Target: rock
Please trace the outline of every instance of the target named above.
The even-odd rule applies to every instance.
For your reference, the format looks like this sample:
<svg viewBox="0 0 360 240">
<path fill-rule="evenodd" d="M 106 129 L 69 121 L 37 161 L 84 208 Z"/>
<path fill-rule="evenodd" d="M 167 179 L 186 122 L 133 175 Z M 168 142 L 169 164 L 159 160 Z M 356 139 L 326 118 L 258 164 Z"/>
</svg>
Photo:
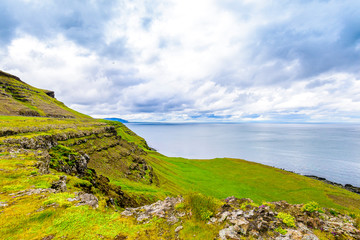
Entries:
<svg viewBox="0 0 360 240">
<path fill-rule="evenodd" d="M 13 144 L 17 145 L 22 148 L 27 149 L 49 149 L 57 145 L 57 140 L 55 136 L 51 135 L 39 135 L 41 136 L 37 136 L 30 138 L 26 137 L 20 138 L 8 138 L 4 140 L 4 143 L 9 144 Z"/>
<path fill-rule="evenodd" d="M 90 157 L 86 154 L 76 156 L 71 154 L 70 153 L 69 158 L 70 161 L 75 163 L 75 169 L 73 168 L 71 168 L 70 172 L 67 174 L 74 174 L 80 176 L 80 177 L 85 175 L 86 173 L 87 167 L 88 161 L 89 163 Z"/>
<path fill-rule="evenodd" d="M 6 202 L 0 202 L 0 207 L 7 207 L 8 205 L 8 203 Z"/>
<path fill-rule="evenodd" d="M 121 214 L 124 216 L 134 216 L 137 220 L 138 222 L 142 222 L 146 220 L 148 220 L 156 216 L 156 217 L 165 218 L 171 224 L 173 224 L 179 221 L 178 217 L 186 216 L 185 215 L 185 213 L 179 212 L 175 209 L 175 205 L 182 202 L 183 198 L 179 197 L 177 198 L 173 198 L 167 197 L 165 200 L 161 201 L 160 200 L 150 205 L 148 205 L 136 208 L 126 208 Z"/>
<path fill-rule="evenodd" d="M 71 175 L 75 175 L 81 177 L 85 176 L 87 173 L 87 165 L 90 160 L 90 157 L 86 154 L 79 154 L 77 155 L 71 154 L 68 155 L 68 160 L 66 160 L 72 164 L 68 164 L 67 162 L 59 161 L 59 165 L 54 168 L 59 171 L 64 172 L 67 174 Z"/>
<path fill-rule="evenodd" d="M 126 240 L 128 237 L 122 234 L 119 234 L 115 236 L 114 239 L 115 240 Z"/>
<path fill-rule="evenodd" d="M 221 222 L 225 221 L 226 218 L 231 215 L 230 212 L 225 212 L 220 215 L 220 219 L 217 221 Z"/>
<path fill-rule="evenodd" d="M 42 238 L 41 240 L 51 240 L 56 237 L 53 235 L 49 235 L 47 236 Z"/>
<path fill-rule="evenodd" d="M 53 91 L 48 90 L 44 90 L 44 91 L 46 94 L 47 95 L 53 98 L 55 98 L 55 92 Z"/>
<path fill-rule="evenodd" d="M 98 208 L 98 201 L 97 197 L 92 194 L 86 193 L 79 193 L 78 198 L 79 196 L 80 201 L 77 205 L 77 206 L 84 205 L 88 205 L 94 208 Z"/>
<path fill-rule="evenodd" d="M 167 218 L 167 222 L 171 224 L 173 224 L 179 221 L 180 220 L 176 217 L 177 216 L 171 215 Z"/>
<path fill-rule="evenodd" d="M 223 229 L 219 231 L 219 235 L 220 239 L 224 240 L 229 239 L 240 239 L 240 238 L 234 228 L 234 226 L 230 226 L 230 227 Z"/>
<path fill-rule="evenodd" d="M 247 218 L 252 218 L 250 217 L 254 216 L 254 211 L 252 210 L 249 211 L 244 213 L 244 216 Z"/>
<path fill-rule="evenodd" d="M 208 223 L 208 224 L 212 224 L 217 222 L 217 218 L 213 217 L 211 217 Z"/>
<path fill-rule="evenodd" d="M 87 205 L 88 205 L 94 208 L 98 208 L 98 199 L 95 195 L 87 193 L 81 192 L 79 192 L 75 198 L 72 198 L 66 199 L 71 202 L 74 201 L 79 201 L 76 205 L 76 206 Z"/>
<path fill-rule="evenodd" d="M 134 213 L 130 210 L 132 209 L 125 209 L 121 214 L 121 215 L 126 216 L 132 216 Z"/>
<path fill-rule="evenodd" d="M 67 188 L 66 183 L 67 177 L 64 175 L 59 177 L 61 178 L 57 181 L 54 181 L 51 186 L 52 189 L 55 189 L 56 192 L 63 192 L 67 191 Z"/>
<path fill-rule="evenodd" d="M 319 238 L 315 235 L 312 233 L 307 233 L 303 234 L 301 231 L 292 229 L 287 229 L 288 232 L 284 235 L 280 235 L 280 236 L 274 239 L 279 240 L 318 240 Z"/>
<path fill-rule="evenodd" d="M 48 152 L 49 151 L 44 151 L 39 154 L 40 153 L 37 153 L 37 157 L 41 160 L 34 165 L 39 169 L 38 172 L 40 174 L 48 174 L 50 173 L 49 166 L 51 157 L 50 156 Z"/>
<path fill-rule="evenodd" d="M 115 206 L 115 202 L 113 198 L 109 198 L 106 200 L 107 206 Z"/>
<path fill-rule="evenodd" d="M 181 226 L 179 226 L 175 229 L 175 233 L 177 233 L 183 229 L 183 226 L 179 225 Z"/>
<path fill-rule="evenodd" d="M 242 233 L 240 234 L 246 235 L 249 228 L 249 221 L 247 221 L 244 217 L 240 217 L 242 218 L 236 220 L 233 222 L 235 225 L 235 229 L 236 231 Z"/>
<path fill-rule="evenodd" d="M 355 193 L 360 194 L 360 188 L 358 187 L 356 187 L 350 184 L 345 184 L 344 188 Z"/>
<path fill-rule="evenodd" d="M 21 197 L 26 195 L 29 195 L 27 196 L 36 194 L 51 193 L 55 193 L 55 190 L 50 188 L 44 189 L 38 188 L 40 189 L 30 189 L 21 191 L 14 193 L 9 194 L 9 196 L 13 196 L 11 197 L 13 198 Z"/>
</svg>

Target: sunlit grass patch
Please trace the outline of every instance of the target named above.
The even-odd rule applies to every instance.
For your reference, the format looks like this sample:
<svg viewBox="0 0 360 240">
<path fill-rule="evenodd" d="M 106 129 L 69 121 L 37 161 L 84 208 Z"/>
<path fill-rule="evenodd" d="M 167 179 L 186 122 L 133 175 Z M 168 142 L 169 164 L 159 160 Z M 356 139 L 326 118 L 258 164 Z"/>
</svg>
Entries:
<svg viewBox="0 0 360 240">
<path fill-rule="evenodd" d="M 201 221 L 190 220 L 186 221 L 185 221 L 183 225 L 183 229 L 179 232 L 179 235 L 180 239 L 196 239 L 200 240 L 207 239 L 215 239 L 219 232 L 219 230 L 223 228 L 223 226 L 221 225 L 216 225 L 212 224 L 210 225 L 205 222 Z"/>
<path fill-rule="evenodd" d="M 54 204 L 56 204 L 60 206 L 65 208 L 69 207 L 73 205 L 72 203 L 67 200 L 70 198 L 74 198 L 74 193 L 68 192 L 61 192 L 63 193 L 58 193 L 49 195 L 45 201 L 43 203 L 44 206 L 48 206 Z"/>
<path fill-rule="evenodd" d="M 360 196 L 343 189 L 303 176 L 260 164 L 238 159 L 230 159 L 194 160 L 179 158 L 167 157 L 155 152 L 149 152 L 149 162 L 153 167 L 160 180 L 160 187 L 164 188 L 175 193 L 182 193 L 191 191 L 200 193 L 220 199 L 224 199 L 229 196 L 235 196 L 239 198 L 250 198 L 260 205 L 263 201 L 270 202 L 284 200 L 290 203 L 295 204 L 304 203 L 312 201 L 317 201 L 322 207 L 333 208 L 339 210 L 348 210 L 359 212 L 360 204 Z"/>
<path fill-rule="evenodd" d="M 152 202 L 161 199 L 163 199 L 168 196 L 173 195 L 170 191 L 167 191 L 163 189 L 153 185 L 149 185 L 133 181 L 124 178 L 122 179 L 113 180 L 110 182 L 118 186 L 121 186 L 122 190 L 134 197 L 140 195 Z"/>
</svg>

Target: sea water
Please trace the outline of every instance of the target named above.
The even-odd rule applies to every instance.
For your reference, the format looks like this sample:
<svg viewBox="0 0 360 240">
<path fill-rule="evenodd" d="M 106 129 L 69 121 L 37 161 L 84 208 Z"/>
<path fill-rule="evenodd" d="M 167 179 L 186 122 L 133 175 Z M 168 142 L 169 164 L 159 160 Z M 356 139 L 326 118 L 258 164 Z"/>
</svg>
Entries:
<svg viewBox="0 0 360 240">
<path fill-rule="evenodd" d="M 128 127 L 139 135 L 145 138 L 149 145 L 165 155 L 173 157 L 182 157 L 194 159 L 207 159 L 221 157 L 239 158 L 272 166 L 305 175 L 314 175 L 343 184 L 351 184 L 360 187 L 360 124 L 296 124 L 252 123 L 221 124 L 209 123 L 173 124 L 164 123 L 126 123 Z"/>
</svg>

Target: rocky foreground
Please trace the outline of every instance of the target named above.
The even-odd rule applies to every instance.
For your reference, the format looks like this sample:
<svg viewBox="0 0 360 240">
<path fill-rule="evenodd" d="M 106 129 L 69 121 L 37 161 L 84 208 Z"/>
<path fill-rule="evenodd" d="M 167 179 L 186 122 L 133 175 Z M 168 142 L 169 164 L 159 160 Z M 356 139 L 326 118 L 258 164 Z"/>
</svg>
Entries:
<svg viewBox="0 0 360 240">
<path fill-rule="evenodd" d="M 357 224 L 353 218 L 347 215 L 343 215 L 332 210 L 319 208 L 315 203 L 293 205 L 283 201 L 267 203 L 260 206 L 256 206 L 251 199 L 240 199 L 233 197 L 229 197 L 213 216 L 209 218 L 207 224 L 214 224 L 222 227 L 218 234 L 218 239 L 242 239 L 246 238 L 253 239 L 306 239 L 310 240 L 331 238 L 336 239 L 360 239 L 360 232 L 356 225 Z M 135 218 L 139 224 L 146 224 L 154 218 L 164 218 L 170 224 L 176 224 L 175 232 L 178 233 L 183 229 L 182 223 L 191 217 L 191 211 L 178 207 L 185 200 L 181 197 L 173 198 L 168 197 L 163 201 L 159 201 L 150 205 L 134 208 L 128 208 L 121 213 L 124 216 Z"/>
</svg>

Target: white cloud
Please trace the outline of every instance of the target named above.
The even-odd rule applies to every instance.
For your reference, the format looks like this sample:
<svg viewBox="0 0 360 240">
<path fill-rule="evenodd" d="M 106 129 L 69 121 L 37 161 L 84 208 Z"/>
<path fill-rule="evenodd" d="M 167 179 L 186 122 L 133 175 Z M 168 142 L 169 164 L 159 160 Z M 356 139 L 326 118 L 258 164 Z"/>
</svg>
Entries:
<svg viewBox="0 0 360 240">
<path fill-rule="evenodd" d="M 304 121 L 348 121 L 360 116 L 358 108 L 360 100 L 358 92 L 360 75 L 357 69 L 359 63 L 359 37 L 350 26 L 360 23 L 360 14 L 355 14 L 359 3 L 351 0 L 347 3 L 330 1 L 293 1 L 284 3 L 261 0 L 253 1 L 209 0 L 189 1 L 167 1 L 123 0 L 109 6 L 87 2 L 83 8 L 69 0 L 66 14 L 52 9 L 56 2 L 31 6 L 23 19 L 17 18 L 12 29 L 15 33 L 8 43 L 0 48 L 0 64 L 7 71 L 19 76 L 25 81 L 35 86 L 55 90 L 58 98 L 74 108 L 97 117 L 115 116 L 133 120 L 167 120 L 171 121 L 198 120 L 292 120 L 302 116 Z M 36 13 L 47 9 L 46 22 L 38 17 L 33 22 L 29 17 L 32 11 Z M 36 31 L 35 23 L 42 27 Z"/>
</svg>

